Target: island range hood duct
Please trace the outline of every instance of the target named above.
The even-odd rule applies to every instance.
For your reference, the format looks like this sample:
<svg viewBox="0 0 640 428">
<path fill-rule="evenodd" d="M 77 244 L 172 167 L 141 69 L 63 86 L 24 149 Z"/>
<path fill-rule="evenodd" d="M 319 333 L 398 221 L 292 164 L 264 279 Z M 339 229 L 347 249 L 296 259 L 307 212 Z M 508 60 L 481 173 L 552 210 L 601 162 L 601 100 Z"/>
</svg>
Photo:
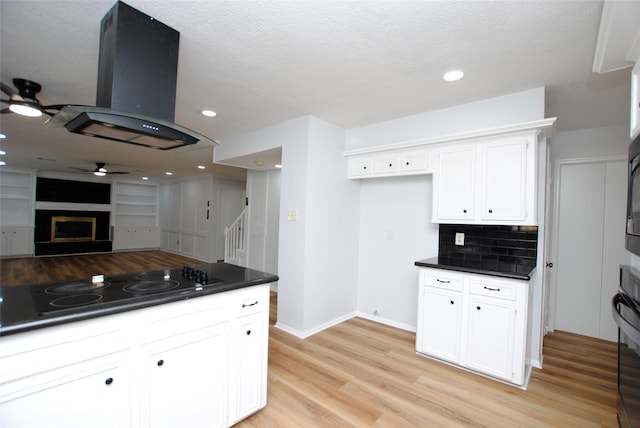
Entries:
<svg viewBox="0 0 640 428">
<path fill-rule="evenodd" d="M 118 1 L 101 21 L 101 30 L 96 107 L 67 106 L 58 113 L 57 122 L 63 122 L 68 131 L 162 150 L 168 150 L 195 144 L 202 140 L 212 143 L 208 138 L 174 123 L 179 42 L 179 32 L 124 3 Z"/>
</svg>

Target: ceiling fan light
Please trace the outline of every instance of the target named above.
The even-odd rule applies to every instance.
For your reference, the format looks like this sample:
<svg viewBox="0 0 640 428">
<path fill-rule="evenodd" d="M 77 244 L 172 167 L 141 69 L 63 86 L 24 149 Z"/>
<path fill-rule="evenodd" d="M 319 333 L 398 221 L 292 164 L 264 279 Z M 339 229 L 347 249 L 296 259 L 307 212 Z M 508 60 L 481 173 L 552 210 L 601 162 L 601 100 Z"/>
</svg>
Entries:
<svg viewBox="0 0 640 428">
<path fill-rule="evenodd" d="M 10 104 L 9 109 L 13 112 L 24 116 L 33 117 L 39 117 L 43 114 L 41 110 L 26 103 L 14 103 L 16 102 Z"/>
<path fill-rule="evenodd" d="M 101 177 L 106 175 L 106 171 L 102 169 L 101 171 L 100 169 L 95 171 L 94 170 L 94 175 L 99 176 Z"/>
</svg>

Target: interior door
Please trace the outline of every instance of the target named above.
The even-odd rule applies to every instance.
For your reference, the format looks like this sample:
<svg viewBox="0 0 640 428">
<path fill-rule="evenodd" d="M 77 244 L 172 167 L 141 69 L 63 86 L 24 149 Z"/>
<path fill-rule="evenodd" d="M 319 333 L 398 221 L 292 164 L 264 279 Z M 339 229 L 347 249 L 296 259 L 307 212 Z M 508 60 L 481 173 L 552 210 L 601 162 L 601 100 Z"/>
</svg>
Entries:
<svg viewBox="0 0 640 428">
<path fill-rule="evenodd" d="M 617 340 L 617 329 L 610 313 L 610 300 L 618 288 L 618 266 L 629 262 L 629 257 L 624 247 L 624 234 L 626 199 L 626 161 L 622 159 L 613 160 L 571 161 L 559 162 L 556 168 L 556 188 L 554 219 L 554 265 L 551 284 L 554 295 L 553 324 L 555 329 L 613 341 Z"/>
</svg>

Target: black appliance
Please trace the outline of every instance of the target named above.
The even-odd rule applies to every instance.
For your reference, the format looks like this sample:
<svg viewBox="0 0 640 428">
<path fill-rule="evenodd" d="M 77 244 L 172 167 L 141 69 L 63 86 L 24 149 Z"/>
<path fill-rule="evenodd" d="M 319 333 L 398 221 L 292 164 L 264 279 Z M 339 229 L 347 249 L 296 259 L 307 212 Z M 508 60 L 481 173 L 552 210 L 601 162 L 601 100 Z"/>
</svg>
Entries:
<svg viewBox="0 0 640 428">
<path fill-rule="evenodd" d="M 98 70 L 98 81 L 95 107 L 72 105 L 65 106 L 47 122 L 47 126 L 56 127 L 64 126 L 70 132 L 162 150 L 171 150 L 192 146 L 201 141 L 212 145 L 216 144 L 213 140 L 174 123 L 180 33 L 159 21 L 119 0 L 100 21 L 100 44 Z"/>
<path fill-rule="evenodd" d="M 618 389 L 617 416 L 619 426 L 625 428 L 640 428 L 640 272 L 628 266 L 620 266 L 620 290 L 614 297 L 612 301 L 613 317 L 618 327 L 618 376 L 617 385 Z"/>
<path fill-rule="evenodd" d="M 147 300 L 153 297 L 163 296 L 186 295 L 199 291 L 206 287 L 222 284 L 223 280 L 213 277 L 208 265 L 192 267 L 186 266 L 181 267 L 130 274 L 125 274 L 109 276 L 97 275 L 84 279 L 38 284 L 32 287 L 31 293 L 36 311 L 40 316 L 62 313 L 78 313 L 92 308 L 100 309 L 124 305 Z"/>
<path fill-rule="evenodd" d="M 630 143 L 629 150 L 628 181 L 627 216 L 626 235 L 626 248 L 631 252 L 640 256 L 640 136 Z"/>
</svg>

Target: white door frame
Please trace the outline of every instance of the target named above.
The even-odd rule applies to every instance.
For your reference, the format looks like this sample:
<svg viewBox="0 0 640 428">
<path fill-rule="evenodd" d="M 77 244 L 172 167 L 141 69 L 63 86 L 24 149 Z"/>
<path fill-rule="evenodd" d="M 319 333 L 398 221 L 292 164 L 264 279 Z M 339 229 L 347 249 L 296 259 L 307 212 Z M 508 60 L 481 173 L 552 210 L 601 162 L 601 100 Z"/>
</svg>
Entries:
<svg viewBox="0 0 640 428">
<path fill-rule="evenodd" d="M 560 159 L 554 161 L 553 192 L 553 204 L 551 226 L 547 235 L 551 237 L 551 243 L 547 260 L 553 264 L 557 259 L 558 253 L 558 225 L 561 181 L 560 172 L 561 167 L 565 165 L 576 164 L 601 163 L 627 161 L 627 157 L 623 155 L 613 155 L 611 156 L 600 156 L 596 157 Z M 547 290 L 549 290 L 548 309 L 548 323 L 545 330 L 547 332 L 555 330 L 556 295 L 557 291 L 557 269 L 551 268 L 549 274 L 549 281 Z"/>
</svg>

